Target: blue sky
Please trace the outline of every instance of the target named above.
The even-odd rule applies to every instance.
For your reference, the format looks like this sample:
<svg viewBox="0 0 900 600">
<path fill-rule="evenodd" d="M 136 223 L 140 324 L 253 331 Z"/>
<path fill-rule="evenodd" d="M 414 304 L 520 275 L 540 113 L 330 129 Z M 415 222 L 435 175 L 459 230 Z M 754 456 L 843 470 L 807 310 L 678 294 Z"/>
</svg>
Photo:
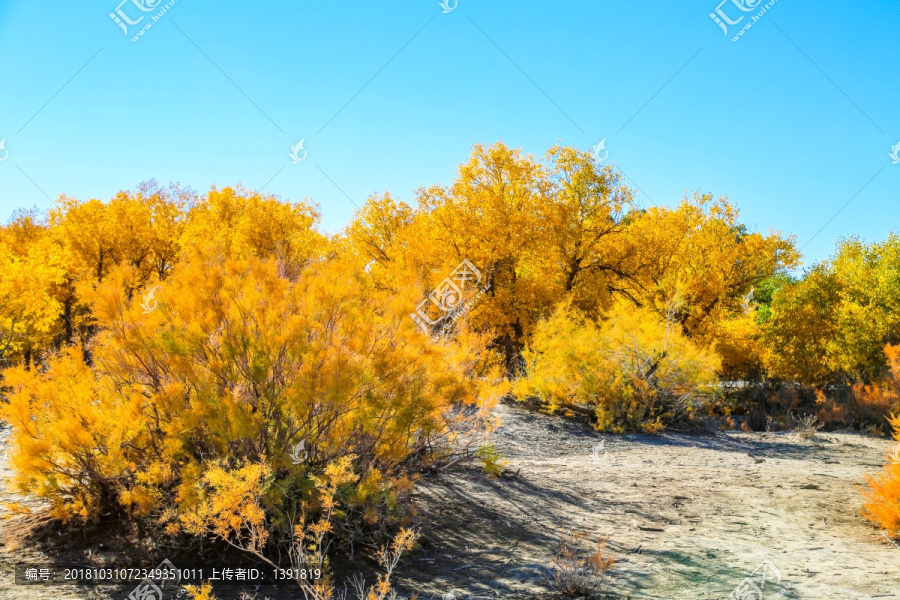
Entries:
<svg viewBox="0 0 900 600">
<path fill-rule="evenodd" d="M 900 12 L 886 0 L 865 3 L 777 1 L 736 43 L 730 39 L 766 2 L 742 0 L 756 9 L 745 13 L 729 0 L 720 9 L 732 20 L 746 16 L 725 35 L 710 17 L 719 0 L 530 2 L 459 0 L 455 9 L 444 14 L 438 0 L 374 2 L 179 0 L 135 43 L 130 39 L 164 4 L 145 14 L 129 0 L 120 9 L 132 20 L 148 15 L 126 35 L 109 16 L 121 0 L 79 2 L 0 0 L 0 139 L 6 138 L 7 159 L 0 163 L 0 220 L 19 207 L 49 207 L 58 195 L 106 199 L 147 179 L 182 182 L 199 191 L 238 183 L 292 200 L 310 198 L 321 206 L 325 230 L 337 231 L 372 192 L 386 191 L 410 203 L 420 184 L 449 183 L 474 143 L 502 141 L 539 156 L 557 142 L 587 149 L 605 138 L 609 157 L 640 188 L 642 204 L 674 204 L 690 189 L 727 196 L 738 204 L 750 229 L 795 234 L 808 262 L 829 257 L 838 238 L 854 235 L 873 242 L 898 229 L 900 169 L 887 155 L 900 140 L 900 82 L 896 68 Z M 303 138 L 307 159 L 294 165 L 287 154 Z"/>
</svg>

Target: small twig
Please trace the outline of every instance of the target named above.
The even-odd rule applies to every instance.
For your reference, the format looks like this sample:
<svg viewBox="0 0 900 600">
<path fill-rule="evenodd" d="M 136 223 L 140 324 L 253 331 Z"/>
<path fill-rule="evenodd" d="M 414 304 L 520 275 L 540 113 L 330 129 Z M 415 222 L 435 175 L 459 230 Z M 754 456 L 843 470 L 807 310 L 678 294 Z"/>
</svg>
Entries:
<svg viewBox="0 0 900 600">
<path fill-rule="evenodd" d="M 900 547 L 887 536 L 886 533 L 882 532 L 880 533 L 895 547 L 899 549 L 900 549 Z"/>
</svg>

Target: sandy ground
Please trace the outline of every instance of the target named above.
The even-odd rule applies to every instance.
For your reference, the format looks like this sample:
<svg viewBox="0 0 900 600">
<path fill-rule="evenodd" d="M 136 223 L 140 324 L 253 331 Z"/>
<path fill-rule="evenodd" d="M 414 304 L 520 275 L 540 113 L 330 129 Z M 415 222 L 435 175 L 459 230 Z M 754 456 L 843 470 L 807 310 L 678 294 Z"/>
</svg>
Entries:
<svg viewBox="0 0 900 600">
<path fill-rule="evenodd" d="M 507 461 L 505 476 L 494 480 L 472 467 L 423 478 L 415 497 L 421 524 L 421 547 L 407 558 L 395 581 L 406 595 L 415 591 L 421 599 L 554 598 L 548 567 L 561 539 L 571 531 L 606 541 L 607 553 L 615 559 L 601 591 L 610 598 L 725 599 L 749 576 L 767 599 L 847 600 L 900 597 L 900 552 L 860 515 L 862 501 L 858 489 L 866 473 L 879 473 L 893 444 L 889 441 L 851 433 L 819 433 L 810 441 L 789 433 L 757 434 L 743 432 L 613 436 L 596 433 L 585 423 L 543 415 L 518 406 L 500 405 L 497 410 L 504 421 L 493 440 Z M 36 549 L 8 544 L 0 554 L 0 599 L 31 600 L 65 598 L 124 599 L 129 589 L 29 588 L 11 585 L 11 564 L 16 560 L 38 561 L 54 554 L 53 546 Z M 262 590 L 257 597 L 296 598 L 292 589 Z M 750 574 L 768 560 L 768 580 Z M 216 591 L 221 598 L 235 597 L 236 587 Z M 759 600 L 758 594 L 738 595 L 734 598 Z M 0 489 L 0 499 L 13 500 L 7 491 Z M 9 433 L 0 430 L 0 444 Z"/>
</svg>

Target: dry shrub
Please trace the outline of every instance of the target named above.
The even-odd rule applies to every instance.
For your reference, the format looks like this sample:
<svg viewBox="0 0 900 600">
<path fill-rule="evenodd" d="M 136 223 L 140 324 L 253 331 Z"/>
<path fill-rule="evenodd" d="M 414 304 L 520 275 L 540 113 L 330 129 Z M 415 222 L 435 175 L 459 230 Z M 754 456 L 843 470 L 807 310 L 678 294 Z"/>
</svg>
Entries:
<svg viewBox="0 0 900 600">
<path fill-rule="evenodd" d="M 809 440 L 814 438 L 817 432 L 825 426 L 819 422 L 816 416 L 810 415 L 800 416 L 792 415 L 792 418 L 795 424 L 795 432 L 800 438 Z"/>
<path fill-rule="evenodd" d="M 560 541 L 560 547 L 556 554 L 550 561 L 553 572 L 552 584 L 557 590 L 566 595 L 581 596 L 590 596 L 599 592 L 606 573 L 614 563 L 614 558 L 604 556 L 605 541 L 600 541 L 589 551 L 579 551 L 577 546 L 586 538 L 586 534 L 570 534 Z"/>
<path fill-rule="evenodd" d="M 900 445 L 900 416 L 892 416 L 890 422 L 894 429 L 894 436 L 898 443 L 895 447 L 895 452 L 890 458 L 890 462 L 885 466 L 883 474 L 876 477 L 866 476 L 867 489 L 862 491 L 866 501 L 863 510 L 865 516 L 885 529 L 889 535 L 900 538 L 900 452 L 896 452 Z"/>
<path fill-rule="evenodd" d="M 876 435 L 884 435 L 885 418 L 892 414 L 900 413 L 900 345 L 887 344 L 882 350 L 887 362 L 887 368 L 881 377 L 869 383 L 844 384 L 828 386 L 827 392 L 821 389 L 817 390 L 814 410 L 818 420 L 828 426 L 852 427 L 868 431 Z"/>
<path fill-rule="evenodd" d="M 531 345 L 525 353 L 528 375 L 516 385 L 519 396 L 538 396 L 550 411 L 576 406 L 589 406 L 595 410 L 598 429 L 615 432 L 630 430 L 656 432 L 673 422 L 692 416 L 705 401 L 704 394 L 713 391 L 720 359 L 711 351 L 697 346 L 681 332 L 670 311 L 666 319 L 660 318 L 655 311 L 622 305 L 615 307 L 604 322 L 596 324 L 586 319 L 570 306 L 563 305 L 548 319 L 538 325 Z"/>
<path fill-rule="evenodd" d="M 786 429 L 791 426 L 789 415 L 800 408 L 811 405 L 814 394 L 812 390 L 796 384 L 780 382 L 755 381 L 749 384 L 742 382 L 731 382 L 721 388 L 716 398 L 716 404 L 712 407 L 714 411 L 727 417 L 741 417 L 730 419 L 734 424 L 731 428 L 738 427 L 746 431 L 764 431 Z"/>
<path fill-rule="evenodd" d="M 822 426 L 830 428 L 850 427 L 868 431 L 876 435 L 884 435 L 885 418 L 891 414 L 900 413 L 900 345 L 887 344 L 883 350 L 887 365 L 880 378 L 868 384 L 841 382 L 819 387 L 793 382 L 774 383 L 778 387 L 773 389 L 773 383 L 750 386 L 740 389 L 724 408 L 726 414 L 745 412 L 749 414 L 747 427 L 754 430 L 762 430 L 767 416 L 783 419 L 789 415 L 788 426 L 797 426 L 795 413 L 813 415 Z"/>
</svg>

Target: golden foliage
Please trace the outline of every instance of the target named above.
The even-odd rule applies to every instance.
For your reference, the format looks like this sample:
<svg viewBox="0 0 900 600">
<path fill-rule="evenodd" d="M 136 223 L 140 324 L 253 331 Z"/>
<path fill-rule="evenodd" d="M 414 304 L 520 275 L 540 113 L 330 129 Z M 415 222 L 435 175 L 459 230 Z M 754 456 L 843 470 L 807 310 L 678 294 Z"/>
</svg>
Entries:
<svg viewBox="0 0 900 600">
<path fill-rule="evenodd" d="M 541 323 L 525 355 L 529 375 L 518 382 L 516 390 L 520 396 L 534 395 L 541 399 L 550 411 L 573 406 L 590 406 L 596 411 L 598 428 L 616 432 L 627 430 L 657 431 L 667 424 L 690 415 L 702 404 L 701 392 L 706 391 L 715 383 L 719 360 L 715 353 L 698 346 L 684 335 L 671 318 L 663 321 L 655 310 L 631 308 L 619 303 L 601 324 L 594 324 L 570 307 L 562 306 L 547 320 Z M 670 316 L 678 305 L 673 303 L 669 311 Z"/>
<path fill-rule="evenodd" d="M 781 379 L 817 385 L 846 381 L 866 383 L 879 380 L 887 371 L 883 349 L 885 343 L 897 340 L 900 335 L 900 279 L 896 276 L 900 269 L 900 236 L 892 235 L 885 242 L 866 245 L 854 239 L 842 240 L 834 260 L 814 266 L 802 279 L 786 286 L 776 295 L 772 304 L 772 316 L 764 325 L 764 341 L 766 349 L 766 366 L 772 375 Z"/>
<path fill-rule="evenodd" d="M 793 279 L 786 274 L 800 262 L 793 238 L 748 231 L 728 199 L 693 193 L 674 207 L 638 208 L 622 174 L 575 149 L 555 145 L 541 159 L 500 143 L 476 146 L 451 183 L 420 187 L 412 207 L 386 193 L 372 196 L 343 232 L 331 237 L 318 230 L 319 210 L 311 201 L 287 202 L 238 187 L 213 188 L 201 197 L 187 189 L 150 182 L 105 202 L 62 197 L 44 219 L 22 212 L 0 230 L 0 357 L 5 367 L 0 417 L 14 425 L 12 458 L 19 488 L 48 500 L 59 518 L 96 516 L 102 507 L 119 506 L 168 528 L 210 533 L 254 551 L 292 539 L 301 512 L 314 529 L 332 501 L 339 503 L 327 535 L 354 535 L 386 524 L 414 483 L 413 466 L 447 453 L 456 445 L 479 448 L 488 468 L 497 471 L 499 461 L 481 435 L 495 424 L 487 410 L 514 377 L 516 393 L 541 397 L 549 410 L 591 410 L 604 430 L 654 430 L 696 413 L 717 380 L 778 380 L 790 410 L 800 403 L 794 383 L 818 387 L 820 418 L 877 420 L 891 410 L 899 411 L 900 315 L 900 236 L 873 245 L 844 239 L 834 258 Z M 434 340 L 418 332 L 408 315 L 465 258 L 481 271 L 480 295 L 449 336 Z M 825 397 L 826 386 L 853 387 L 852 400 Z M 328 493 L 329 469 L 339 469 L 348 479 Z M 296 465 L 289 451 L 303 443 L 305 460 Z M 756 290 L 760 305 L 748 308 L 747 297 Z"/>
<path fill-rule="evenodd" d="M 181 514 L 181 520 L 187 532 L 200 536 L 210 533 L 229 543 L 259 556 L 263 555 L 269 535 L 264 508 L 261 504 L 265 489 L 265 480 L 271 475 L 266 465 L 248 465 L 232 471 L 215 464 L 208 467 L 198 487 L 197 495 L 199 500 Z"/>
<path fill-rule="evenodd" d="M 157 290 L 158 309 L 145 314 L 136 298 L 130 300 L 115 276 L 98 285 L 92 311 L 98 331 L 85 349 L 69 348 L 49 358 L 40 370 L 15 367 L 4 374 L 10 402 L 0 406 L 0 416 L 14 425 L 13 456 L 19 488 L 53 501 L 60 516 L 92 516 L 109 503 L 119 503 L 146 517 L 175 505 L 195 518 L 184 522 L 192 531 L 199 531 L 198 522 L 214 523 L 214 532 L 239 534 L 237 515 L 255 525 L 263 516 L 282 523 L 308 477 L 349 456 L 366 484 L 347 500 L 362 508 L 374 502 L 389 513 L 391 498 L 410 489 L 405 470 L 411 457 L 425 458 L 423 448 L 454 431 L 454 406 L 469 405 L 478 413 L 490 404 L 491 384 L 473 378 L 473 353 L 454 344 L 423 344 L 419 333 L 372 290 L 366 279 L 340 263 L 320 261 L 303 268 L 291 279 L 276 259 L 230 258 L 201 253 L 181 264 Z M 303 465 L 292 465 L 290 449 L 304 440 L 309 457 Z M 266 473 L 281 483 L 260 489 L 250 486 Z M 267 540 L 257 537 L 251 545 L 260 549 Z"/>
<path fill-rule="evenodd" d="M 207 583 L 199 586 L 192 585 L 186 586 L 186 589 L 191 596 L 191 600 L 216 600 L 216 598 L 213 594 L 211 584 Z"/>
<path fill-rule="evenodd" d="M 22 233 L 23 225 L 32 225 L 26 214 L 26 223 L 14 223 L 6 230 L 0 230 L 0 261 L 4 273 L 0 278 L 0 358 L 19 355 L 30 361 L 32 353 L 48 347 L 57 333 L 58 320 L 62 305 L 55 291 L 64 282 L 65 270 L 54 249 L 53 241 L 44 229 L 38 226 L 28 227 L 29 231 Z"/>
</svg>

